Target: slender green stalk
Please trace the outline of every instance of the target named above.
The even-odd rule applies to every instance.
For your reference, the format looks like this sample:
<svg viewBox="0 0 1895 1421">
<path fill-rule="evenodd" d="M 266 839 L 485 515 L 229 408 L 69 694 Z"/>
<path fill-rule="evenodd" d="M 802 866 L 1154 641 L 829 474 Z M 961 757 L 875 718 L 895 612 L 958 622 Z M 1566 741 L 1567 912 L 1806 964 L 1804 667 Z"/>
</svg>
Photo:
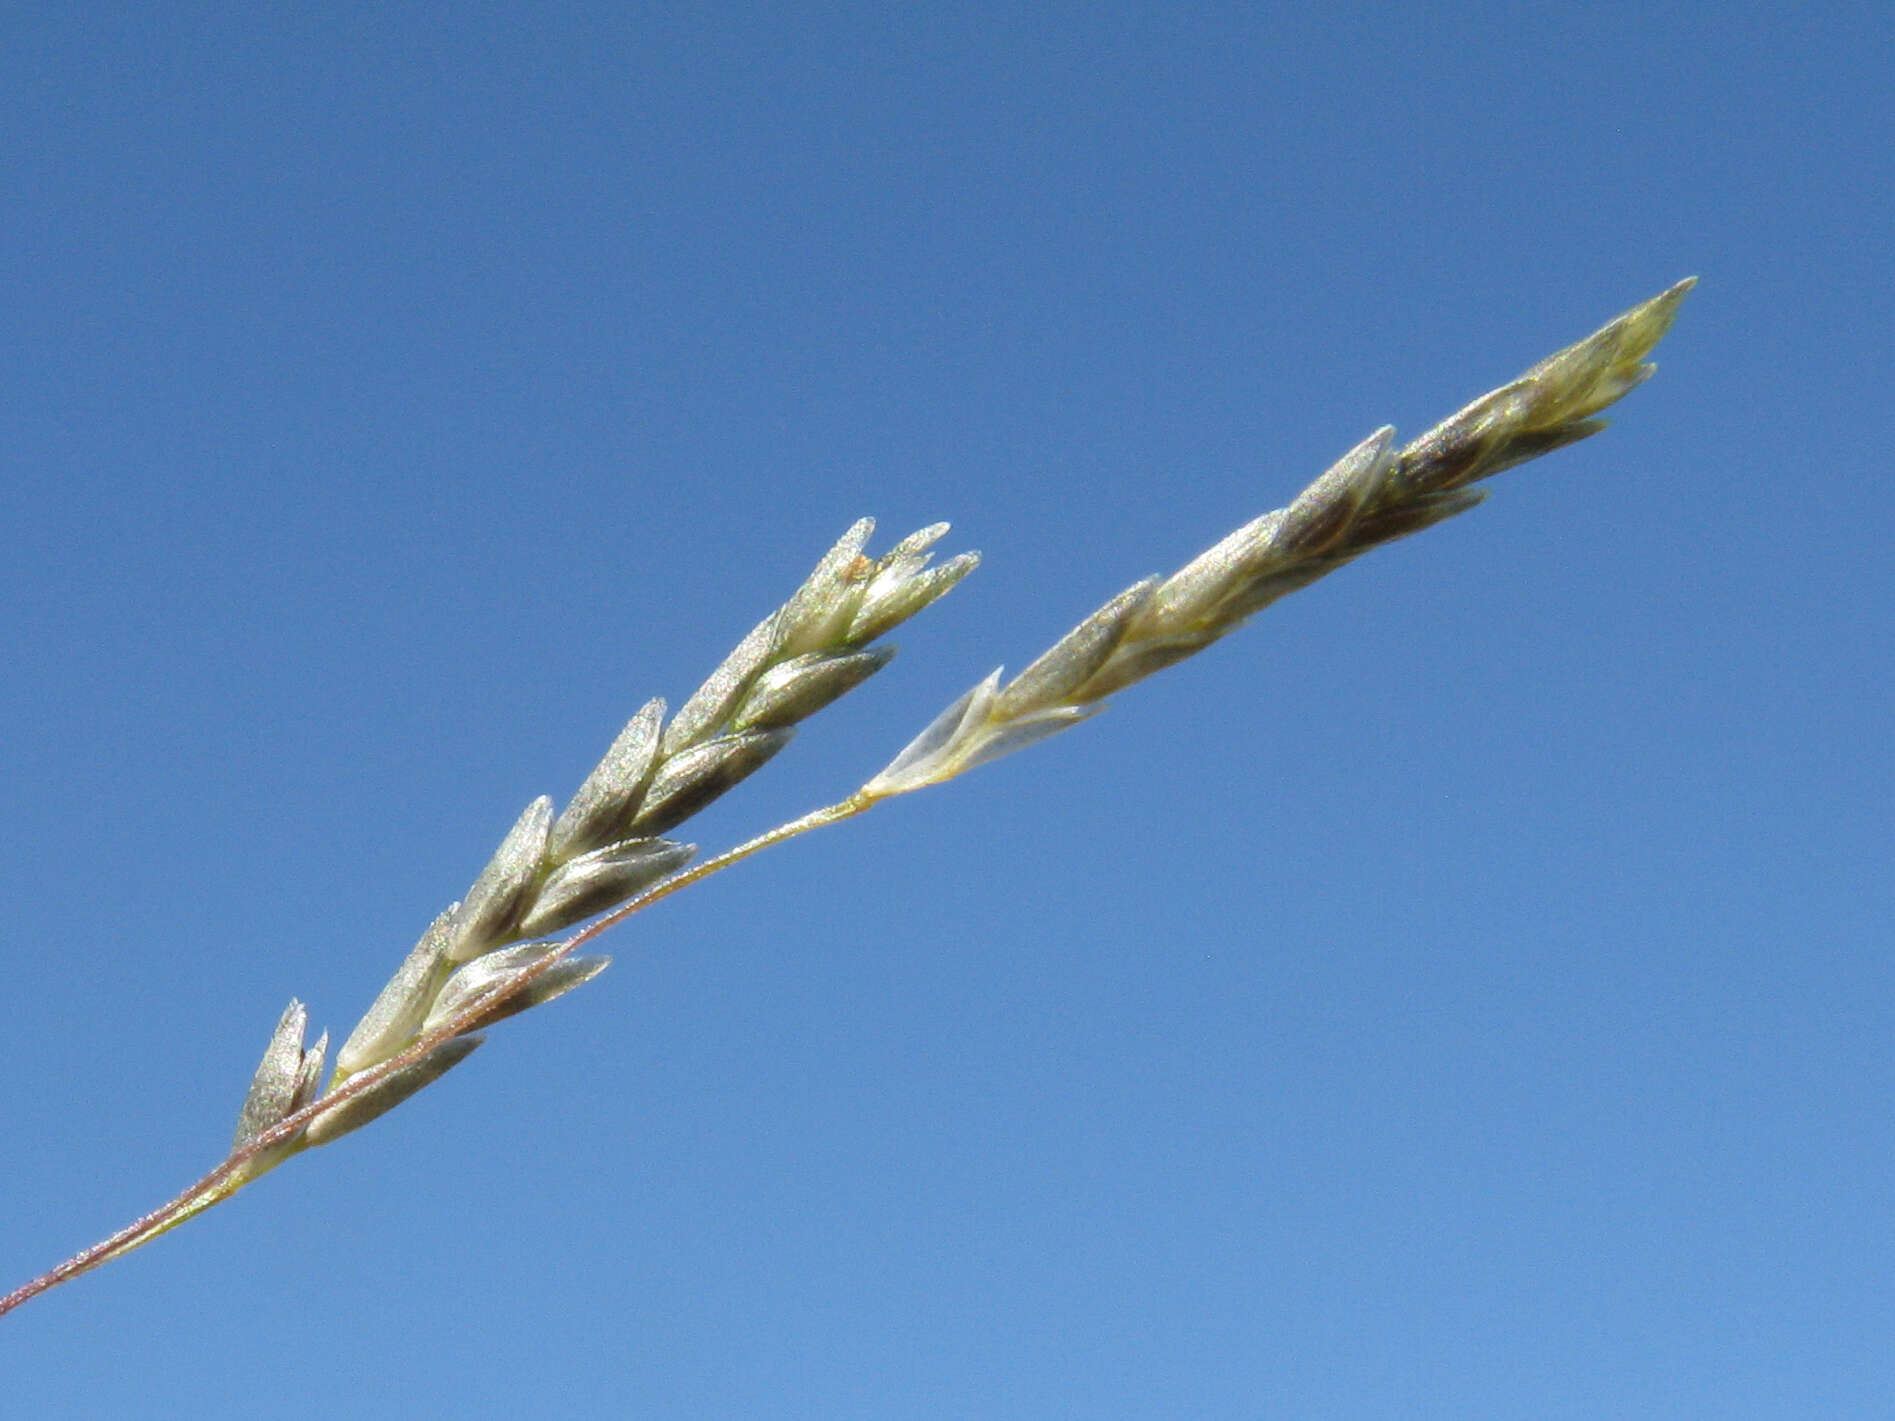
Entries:
<svg viewBox="0 0 1895 1421">
<path fill-rule="evenodd" d="M 826 827 L 860 815 L 882 801 L 860 790 L 844 800 L 812 811 L 765 832 L 696 865 L 673 875 L 580 931 L 565 946 L 570 949 L 583 945 L 659 900 L 776 845 L 816 829 Z"/>
</svg>

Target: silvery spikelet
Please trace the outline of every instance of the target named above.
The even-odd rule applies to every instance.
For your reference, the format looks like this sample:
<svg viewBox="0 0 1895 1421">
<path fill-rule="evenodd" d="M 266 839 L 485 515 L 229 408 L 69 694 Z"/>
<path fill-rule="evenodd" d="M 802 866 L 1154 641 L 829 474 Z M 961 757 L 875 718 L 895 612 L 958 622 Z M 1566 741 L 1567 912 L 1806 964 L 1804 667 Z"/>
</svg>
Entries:
<svg viewBox="0 0 1895 1421">
<path fill-rule="evenodd" d="M 307 1010 L 301 1002 L 293 999 L 281 1016 L 243 1103 L 232 1147 L 239 1150 L 314 1098 L 319 1083 L 328 1039 L 325 1032 L 313 1047 L 305 1050 L 303 1044 L 307 1026 Z"/>
<path fill-rule="evenodd" d="M 304 1131 L 304 1140 L 310 1147 L 326 1144 L 367 1124 L 401 1103 L 466 1059 L 485 1039 L 478 1035 L 459 1035 L 436 1046 L 417 1061 L 389 1074 L 364 1093 L 317 1117 Z"/>
</svg>

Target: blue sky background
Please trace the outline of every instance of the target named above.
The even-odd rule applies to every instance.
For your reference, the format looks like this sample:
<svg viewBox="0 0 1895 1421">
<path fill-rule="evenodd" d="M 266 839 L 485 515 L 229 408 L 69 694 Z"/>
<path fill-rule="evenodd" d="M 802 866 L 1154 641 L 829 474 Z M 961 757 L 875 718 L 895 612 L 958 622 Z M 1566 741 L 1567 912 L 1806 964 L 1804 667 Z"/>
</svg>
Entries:
<svg viewBox="0 0 1895 1421">
<path fill-rule="evenodd" d="M 905 655 L 689 828 L 711 848 L 848 792 L 992 664 L 1020 665 L 1101 600 L 1277 504 L 1383 421 L 1410 434 L 1687 273 L 1703 276 L 1647 385 L 1602 437 L 1501 478 L 1485 508 L 1346 569 L 1062 739 L 744 866 L 617 932 L 615 968 L 579 995 L 509 1024 L 438 1088 L 169 1237 L 0 1321 L 0 1413 L 28 1418 L 481 1415 L 709 1417 L 1879 1417 L 1895 1413 L 1890 839 L 1891 23 L 1884 5 L 741 7 L 206 5 L 10 5 L 0 26 L 0 636 L 0 883 L 8 1004 L 0 1030 L 0 1286 L 11 1286 L 156 1204 L 219 1158 L 264 1039 L 292 994 L 340 1036 L 533 795 L 565 796 L 646 696 L 681 699 L 857 515 L 876 514 L 887 542 L 940 517 L 986 566 L 899 637 Z"/>
</svg>

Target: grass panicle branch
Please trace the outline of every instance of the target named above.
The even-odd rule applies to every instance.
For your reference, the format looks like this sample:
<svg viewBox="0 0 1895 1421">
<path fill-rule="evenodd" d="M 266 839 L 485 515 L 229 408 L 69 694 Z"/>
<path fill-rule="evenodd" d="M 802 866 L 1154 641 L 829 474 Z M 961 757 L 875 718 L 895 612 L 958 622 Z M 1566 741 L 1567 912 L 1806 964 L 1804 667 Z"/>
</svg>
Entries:
<svg viewBox="0 0 1895 1421">
<path fill-rule="evenodd" d="M 1688 279 L 1622 315 L 1587 339 L 1544 360 L 1513 381 L 1469 404 L 1404 447 L 1396 448 L 1392 427 L 1379 429 L 1349 451 L 1290 504 L 1245 524 L 1169 577 L 1143 579 L 1108 601 L 1003 687 L 998 669 L 962 696 L 862 790 L 878 799 L 937 784 L 1066 729 L 1095 713 L 1109 695 L 1193 654 L 1239 627 L 1264 607 L 1377 547 L 1470 509 L 1486 496 L 1468 485 L 1600 431 L 1606 423 L 1591 417 L 1646 380 L 1656 369 L 1645 359 L 1669 328 L 1695 279 Z"/>
<path fill-rule="evenodd" d="M 296 1154 L 353 1132 L 437 1080 L 480 1046 L 484 1027 L 583 985 L 610 962 L 575 951 L 650 904 L 777 843 L 860 814 L 887 799 L 937 784 L 1071 727 L 1100 710 L 1109 696 L 1223 638 L 1265 607 L 1373 549 L 1465 511 L 1483 499 L 1480 480 L 1599 432 L 1598 414 L 1654 373 L 1648 359 L 1694 282 L 1686 279 L 1474 402 L 1402 447 L 1385 426 L 1354 447 L 1288 505 L 1249 522 L 1168 577 L 1146 577 L 1112 598 L 1004 685 L 997 669 L 948 707 L 884 769 L 851 795 L 693 865 L 695 847 L 662 836 L 777 755 L 799 723 L 866 680 L 894 655 L 877 640 L 947 592 L 977 565 L 978 554 L 963 553 L 931 567 L 929 551 L 948 530 L 940 523 L 911 534 L 878 560 L 865 555 L 871 520 L 852 525 L 787 602 L 752 629 L 666 724 L 664 701 L 650 700 L 631 719 L 561 812 L 544 796 L 523 810 L 466 893 L 436 916 L 337 1052 L 331 1083 L 321 1090 L 328 1035 L 305 1048 L 307 1009 L 293 1000 L 276 1025 L 242 1105 L 231 1150 L 219 1165 L 168 1203 L 0 1299 L 0 1313 L 152 1240 Z M 562 941 L 550 936 L 593 919 Z"/>
<path fill-rule="evenodd" d="M 508 945 L 556 933 L 623 902 L 686 865 L 696 847 L 659 837 L 761 767 L 790 740 L 795 726 L 859 684 L 893 658 L 893 649 L 871 643 L 946 593 L 976 566 L 979 555 L 967 552 L 931 568 L 928 550 L 948 531 L 944 522 L 914 533 L 877 561 L 863 555 L 873 521 L 864 518 L 851 527 L 786 603 L 750 631 L 665 727 L 665 702 L 656 698 L 638 710 L 559 815 L 545 796 L 528 804 L 464 897 L 437 917 L 337 1053 L 338 1082 L 402 1049 L 449 1002 L 485 991 L 546 953 L 552 944 Z M 537 980 L 538 1004 L 588 979 L 599 967 L 573 961 Z"/>
</svg>

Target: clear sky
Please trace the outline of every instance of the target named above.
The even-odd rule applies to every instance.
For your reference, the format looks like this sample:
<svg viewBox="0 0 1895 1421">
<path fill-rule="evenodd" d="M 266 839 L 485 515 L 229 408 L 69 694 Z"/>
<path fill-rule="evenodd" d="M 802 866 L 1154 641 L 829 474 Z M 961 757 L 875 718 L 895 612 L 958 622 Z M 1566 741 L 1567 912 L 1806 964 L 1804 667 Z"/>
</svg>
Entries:
<svg viewBox="0 0 1895 1421">
<path fill-rule="evenodd" d="M 412 1103 L 142 1251 L 0 1320 L 0 1416 L 21 1417 L 1727 1418 L 1895 1415 L 1895 977 L 1890 966 L 1891 32 L 1886 5 L 1242 6 L 55 5 L 24 2 L 0 18 L 0 769 L 2 1290 L 131 1219 L 217 1161 L 268 1031 L 292 995 L 340 1036 L 533 795 L 565 796 L 647 696 L 680 700 L 856 516 L 881 519 L 877 546 L 942 517 L 986 565 L 898 637 L 904 655 L 687 830 L 713 848 L 849 791 L 991 665 L 1020 665 L 1102 599 L 1277 504 L 1382 422 L 1411 434 L 1681 276 L 1702 276 L 1659 362 L 1604 435 L 1498 479 L 1486 507 L 1347 568 L 1063 738 L 745 865 L 617 931 L 614 969 L 573 997 L 496 1029 L 483 1052 Z"/>
</svg>

